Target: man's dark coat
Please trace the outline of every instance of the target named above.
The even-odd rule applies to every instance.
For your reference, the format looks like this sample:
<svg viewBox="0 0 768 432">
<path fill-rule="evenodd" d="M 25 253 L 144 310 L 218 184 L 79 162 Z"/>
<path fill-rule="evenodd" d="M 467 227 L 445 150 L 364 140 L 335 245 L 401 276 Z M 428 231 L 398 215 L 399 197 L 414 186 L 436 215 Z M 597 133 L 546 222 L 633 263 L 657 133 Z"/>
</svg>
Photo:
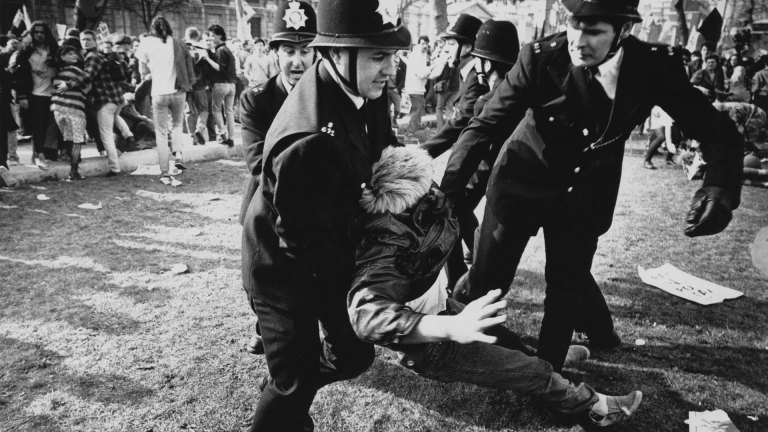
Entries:
<svg viewBox="0 0 768 432">
<path fill-rule="evenodd" d="M 474 113 L 474 109 L 475 103 L 479 97 L 485 94 L 490 90 L 487 84 L 480 81 L 476 72 L 473 68 L 463 82 L 460 89 L 460 100 L 454 105 L 459 111 L 451 117 L 435 136 L 421 146 L 434 158 L 439 156 L 451 148 L 458 138 L 461 132 L 468 124 Z"/>
<path fill-rule="evenodd" d="M 496 90 L 480 115 L 472 119 L 454 147 L 441 185 L 447 195 L 458 197 L 493 144 L 506 141 L 494 166 L 487 192 L 489 206 L 501 224 L 529 227 L 533 233 L 546 220 L 566 217 L 597 237 L 610 227 L 619 187 L 625 142 L 635 126 L 646 119 L 655 104 L 663 108 L 688 136 L 700 141 L 704 157 L 709 164 L 703 186 L 720 186 L 730 193 L 735 209 L 740 198 L 743 140 L 731 121 L 712 107 L 701 93 L 690 85 L 680 58 L 668 47 L 648 44 L 630 36 L 623 42 L 624 52 L 610 119 L 602 135 L 595 129 L 594 104 L 590 99 L 585 68 L 572 66 L 564 32 L 524 46 L 517 63 Z"/>
<path fill-rule="evenodd" d="M 246 181 L 240 215 L 240 222 L 242 226 L 250 202 L 258 186 L 261 172 L 265 138 L 274 119 L 287 97 L 288 93 L 279 74 L 258 87 L 244 91 L 240 98 L 241 108 L 241 118 L 243 142 L 243 149 L 248 170 L 251 175 Z"/>
</svg>

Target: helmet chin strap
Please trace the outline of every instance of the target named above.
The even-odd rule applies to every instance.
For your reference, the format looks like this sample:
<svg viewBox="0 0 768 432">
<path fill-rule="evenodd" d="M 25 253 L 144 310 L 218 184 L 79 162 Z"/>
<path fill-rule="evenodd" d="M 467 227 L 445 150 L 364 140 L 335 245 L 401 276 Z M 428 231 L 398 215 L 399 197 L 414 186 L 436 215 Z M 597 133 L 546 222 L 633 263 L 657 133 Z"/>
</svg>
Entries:
<svg viewBox="0 0 768 432">
<path fill-rule="evenodd" d="M 334 62 L 329 57 L 329 62 L 335 73 L 343 85 L 349 89 L 351 93 L 356 96 L 360 96 L 359 90 L 357 84 L 357 68 L 358 48 L 352 47 L 346 48 L 349 53 L 349 62 L 348 66 L 349 74 L 349 79 L 345 78 L 339 71 Z"/>
<path fill-rule="evenodd" d="M 605 63 L 614 57 L 620 48 L 623 41 L 621 37 L 621 28 L 616 34 L 611 44 L 609 51 L 603 60 L 595 66 L 601 65 Z"/>
</svg>

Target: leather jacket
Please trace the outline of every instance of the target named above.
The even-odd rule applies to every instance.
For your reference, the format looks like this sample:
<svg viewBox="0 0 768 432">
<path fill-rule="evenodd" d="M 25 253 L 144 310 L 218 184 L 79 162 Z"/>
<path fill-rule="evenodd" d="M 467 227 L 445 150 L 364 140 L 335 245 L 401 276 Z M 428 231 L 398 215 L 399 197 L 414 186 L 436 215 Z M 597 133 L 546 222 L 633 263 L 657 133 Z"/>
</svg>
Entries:
<svg viewBox="0 0 768 432">
<path fill-rule="evenodd" d="M 432 287 L 458 238 L 458 222 L 442 205 L 441 193 L 431 180 L 431 159 L 425 151 L 413 147 L 387 148 L 376 165 L 370 187 L 365 191 L 361 202 L 366 212 L 362 240 L 356 250 L 356 266 L 351 290 L 348 295 L 348 310 L 352 326 L 360 340 L 381 345 L 398 344 L 402 337 L 410 333 L 424 314 L 411 309 L 406 303 L 420 297 Z"/>
</svg>

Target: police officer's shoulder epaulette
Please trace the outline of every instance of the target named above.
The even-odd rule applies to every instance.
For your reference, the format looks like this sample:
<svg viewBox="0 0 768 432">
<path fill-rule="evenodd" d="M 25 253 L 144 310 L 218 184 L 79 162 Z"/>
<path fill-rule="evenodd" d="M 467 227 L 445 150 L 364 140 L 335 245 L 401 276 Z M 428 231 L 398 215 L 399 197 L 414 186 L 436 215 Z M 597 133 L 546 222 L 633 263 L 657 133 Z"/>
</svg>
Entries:
<svg viewBox="0 0 768 432">
<path fill-rule="evenodd" d="M 565 32 L 551 35 L 535 41 L 531 44 L 534 54 L 540 54 L 556 50 L 564 44 L 567 43 L 567 40 Z"/>
<path fill-rule="evenodd" d="M 677 53 L 675 49 L 671 46 L 666 44 L 650 43 L 646 43 L 649 51 L 654 55 L 664 56 L 671 57 L 675 56 Z"/>
<path fill-rule="evenodd" d="M 265 87 L 264 85 L 260 85 L 258 86 L 253 88 L 252 91 L 254 95 L 261 93 L 263 90 L 264 92 Z"/>
</svg>

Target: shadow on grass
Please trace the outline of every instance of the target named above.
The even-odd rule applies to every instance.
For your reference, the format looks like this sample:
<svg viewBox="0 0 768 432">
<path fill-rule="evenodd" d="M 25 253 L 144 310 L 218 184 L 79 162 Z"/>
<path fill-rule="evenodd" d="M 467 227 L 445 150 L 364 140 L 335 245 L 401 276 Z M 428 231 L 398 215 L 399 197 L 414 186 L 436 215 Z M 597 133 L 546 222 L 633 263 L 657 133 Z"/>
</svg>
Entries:
<svg viewBox="0 0 768 432">
<path fill-rule="evenodd" d="M 0 372 L 0 425 L 2 430 L 25 431 L 44 431 L 57 432 L 63 429 L 57 424 L 54 414 L 33 414 L 28 411 L 30 403 L 52 392 L 63 392 L 88 402 L 107 404 L 133 405 L 154 394 L 154 390 L 137 383 L 126 377 L 112 374 L 88 374 L 77 375 L 63 371 L 59 365 L 65 358 L 54 351 L 43 348 L 38 345 L 20 341 L 14 338 L 0 337 Z M 51 411 L 56 411 L 57 406 L 50 406 Z"/>
</svg>

